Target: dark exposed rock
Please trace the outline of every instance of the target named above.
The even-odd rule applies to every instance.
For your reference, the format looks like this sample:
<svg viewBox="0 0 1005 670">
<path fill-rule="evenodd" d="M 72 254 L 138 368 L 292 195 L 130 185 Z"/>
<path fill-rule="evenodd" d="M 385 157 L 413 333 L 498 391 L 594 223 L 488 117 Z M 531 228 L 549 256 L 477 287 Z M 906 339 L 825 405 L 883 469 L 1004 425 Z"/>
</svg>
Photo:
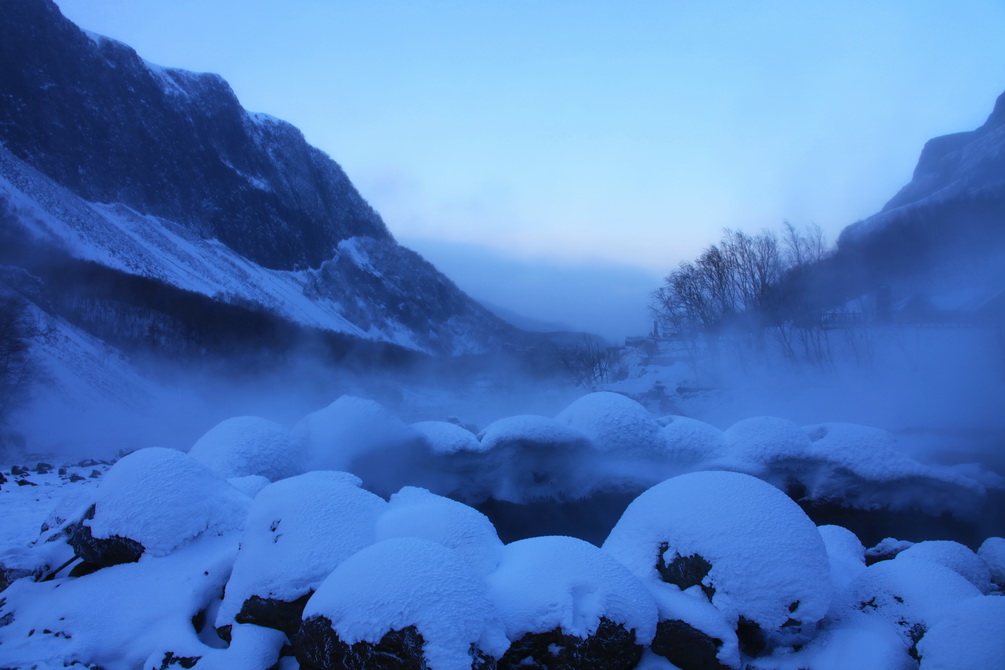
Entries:
<svg viewBox="0 0 1005 670">
<path fill-rule="evenodd" d="M 245 601 L 235 618 L 236 623 L 253 624 L 283 631 L 291 640 L 299 629 L 304 608 L 307 602 L 313 594 L 313 590 L 291 602 L 277 599 L 252 596 Z"/>
<path fill-rule="evenodd" d="M 669 548 L 668 543 L 661 543 L 659 547 L 656 568 L 663 581 L 677 586 L 683 590 L 698 585 L 710 600 L 715 595 L 715 588 L 701 583 L 713 566 L 701 556 L 697 554 L 686 556 L 679 556 L 668 563 L 665 561 L 664 554 Z"/>
<path fill-rule="evenodd" d="M 723 641 L 706 634 L 681 620 L 665 620 L 659 622 L 651 647 L 653 652 L 668 659 L 672 663 L 683 670 L 729 670 L 729 666 L 723 664 L 716 658 Z"/>
<path fill-rule="evenodd" d="M 12 583 L 18 579 L 29 576 L 35 574 L 30 570 L 20 568 L 8 567 L 0 563 L 0 593 L 4 590 Z"/>
<path fill-rule="evenodd" d="M 303 670 L 427 670 L 423 648 L 425 641 L 415 626 L 389 631 L 375 644 L 361 641 L 351 645 L 342 641 L 326 617 L 315 616 L 304 621 L 294 638 L 293 642 L 296 658 Z M 472 667 L 476 667 L 474 657 Z"/>
<path fill-rule="evenodd" d="M 499 670 L 513 670 L 517 668 L 534 668 L 552 670 L 626 670 L 637 665 L 644 649 L 637 643 L 634 630 L 626 630 L 622 624 L 617 624 L 603 617 L 596 632 L 585 639 L 565 634 L 558 628 L 545 632 L 527 634 L 513 642 L 498 663 Z"/>
<path fill-rule="evenodd" d="M 84 481 L 86 478 L 78 474 L 74 473 L 70 475 L 69 480 L 71 482 L 75 482 Z"/>
<path fill-rule="evenodd" d="M 193 628 L 197 633 L 201 633 L 207 622 L 207 609 L 202 609 L 194 615 L 191 620 Z"/>
<path fill-rule="evenodd" d="M 1 485 L 7 482 L 7 478 L 2 474 L 4 473 L 0 473 L 0 485 Z"/>
<path fill-rule="evenodd" d="M 58 475 L 62 476 L 66 476 L 68 473 L 68 469 L 65 467 L 60 467 L 57 472 Z"/>
<path fill-rule="evenodd" d="M 16 480 L 17 486 L 37 486 L 36 483 L 26 479 L 22 478 Z"/>
<path fill-rule="evenodd" d="M 736 631 L 740 650 L 744 654 L 754 657 L 759 655 L 765 651 L 768 645 L 765 637 L 764 632 L 759 624 L 740 615 Z"/>
<path fill-rule="evenodd" d="M 13 465 L 10 470 L 10 474 L 13 476 L 19 476 L 27 474 L 29 472 L 27 468 L 17 465 Z"/>
<path fill-rule="evenodd" d="M 34 470 L 38 474 L 47 474 L 55 467 L 50 464 L 43 462 L 38 462 Z"/>
<path fill-rule="evenodd" d="M 84 521 L 93 519 L 95 514 L 95 505 L 91 505 L 85 513 L 83 519 L 67 526 L 68 542 L 80 558 L 87 563 L 100 568 L 118 564 L 138 561 L 146 549 L 140 543 L 128 538 L 117 536 L 106 538 L 94 538 L 90 528 Z"/>
<path fill-rule="evenodd" d="M 85 576 L 93 573 L 102 568 L 101 567 L 85 561 L 82 561 L 74 566 L 68 574 L 69 577 L 76 578 Z"/>
<path fill-rule="evenodd" d="M 189 657 L 175 656 L 174 653 L 169 651 L 165 655 L 159 668 L 159 670 L 169 670 L 169 666 L 179 666 L 182 668 L 189 669 L 194 667 L 201 657 L 197 656 Z"/>
<path fill-rule="evenodd" d="M 102 473 L 102 472 L 96 469 L 93 469 L 88 477 L 92 478 L 96 478 L 94 479 L 101 477 Z"/>
</svg>

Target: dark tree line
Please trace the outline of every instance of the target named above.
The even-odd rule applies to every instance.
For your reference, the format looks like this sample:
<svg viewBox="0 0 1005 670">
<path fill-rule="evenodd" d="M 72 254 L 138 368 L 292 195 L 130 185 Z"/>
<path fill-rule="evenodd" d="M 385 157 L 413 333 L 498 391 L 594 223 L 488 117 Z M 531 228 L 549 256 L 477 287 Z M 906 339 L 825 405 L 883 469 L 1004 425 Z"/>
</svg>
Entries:
<svg viewBox="0 0 1005 670">
<path fill-rule="evenodd" d="M 652 293 L 650 306 L 664 333 L 683 337 L 719 333 L 729 330 L 753 331 L 769 326 L 777 326 L 795 317 L 793 310 L 798 299 L 792 288 L 793 277 L 825 257 L 827 250 L 820 227 L 814 225 L 799 229 L 786 221 L 781 237 L 768 229 L 754 235 L 727 228 L 719 242 L 706 248 L 696 260 L 683 262 L 665 278 L 663 284 Z"/>
</svg>

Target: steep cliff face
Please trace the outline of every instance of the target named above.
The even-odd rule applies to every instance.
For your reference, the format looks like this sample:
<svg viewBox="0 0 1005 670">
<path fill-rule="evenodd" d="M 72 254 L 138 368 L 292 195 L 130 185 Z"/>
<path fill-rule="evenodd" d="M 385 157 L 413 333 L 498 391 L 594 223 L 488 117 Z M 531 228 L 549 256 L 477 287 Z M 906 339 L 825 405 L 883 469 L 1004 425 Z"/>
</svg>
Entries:
<svg viewBox="0 0 1005 670">
<path fill-rule="evenodd" d="M 11 243 L 0 249 L 0 264 L 28 267 L 46 280 L 51 295 L 63 292 L 65 277 L 102 276 L 103 289 L 87 290 L 87 304 L 108 315 L 123 313 L 122 295 L 129 295 L 129 318 L 156 324 L 158 333 L 192 331 L 191 315 L 152 313 L 128 275 L 153 280 L 172 290 L 150 289 L 171 305 L 194 304 L 176 291 L 195 293 L 220 303 L 259 311 L 293 324 L 435 354 L 473 353 L 496 349 L 521 338 L 520 333 L 481 307 L 421 257 L 397 244 L 376 212 L 366 203 L 336 163 L 306 142 L 296 127 L 271 117 L 243 110 L 227 83 L 218 76 L 152 66 L 120 42 L 85 33 L 64 18 L 50 0 L 7 0 L 0 26 L 0 207 L 5 213 L 0 231 Z M 113 273 L 54 268 L 54 261 L 38 262 L 40 255 L 101 265 Z M 123 330 L 106 322 L 103 333 Z"/>
<path fill-rule="evenodd" d="M 890 211 L 932 197 L 945 198 L 989 190 L 1005 190 L 1005 93 L 997 99 L 993 112 L 979 129 L 935 138 L 925 144 L 911 182 L 907 185 L 888 202 L 883 211 Z"/>
<path fill-rule="evenodd" d="M 841 234 L 839 245 L 846 246 L 865 243 L 874 235 L 890 235 L 890 229 L 914 227 L 916 233 L 934 233 L 938 228 L 951 226 L 961 230 L 977 228 L 976 234 L 986 233 L 989 227 L 1005 228 L 1005 93 L 998 98 L 991 114 L 983 125 L 975 130 L 938 137 L 926 142 L 912 178 L 877 214 L 847 227 Z"/>
<path fill-rule="evenodd" d="M 4 3 L 0 39 L 0 139 L 13 154 L 88 201 L 122 203 L 139 212 L 171 219 L 206 237 L 215 237 L 243 256 L 267 268 L 289 270 L 316 267 L 331 257 L 340 241 L 357 235 L 392 240 L 379 215 L 362 199 L 339 166 L 319 150 L 308 145 L 297 128 L 273 118 L 245 112 L 227 83 L 220 76 L 163 68 L 144 62 L 132 49 L 116 41 L 85 33 L 63 17 L 48 0 L 12 0 Z"/>
</svg>

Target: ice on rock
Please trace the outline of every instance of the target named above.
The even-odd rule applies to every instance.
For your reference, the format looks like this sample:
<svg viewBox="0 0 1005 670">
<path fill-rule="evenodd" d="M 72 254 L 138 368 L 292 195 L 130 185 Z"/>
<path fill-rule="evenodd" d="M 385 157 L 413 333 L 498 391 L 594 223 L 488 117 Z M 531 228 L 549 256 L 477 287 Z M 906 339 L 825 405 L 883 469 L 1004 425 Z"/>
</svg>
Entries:
<svg viewBox="0 0 1005 670">
<path fill-rule="evenodd" d="M 468 563 L 476 575 L 485 576 L 494 570 L 498 565 L 503 546 L 492 523 L 484 514 L 462 503 L 431 493 L 427 490 L 415 487 L 406 487 L 391 496 L 389 503 L 376 521 L 375 536 L 377 541 L 398 537 L 418 537 L 437 542 L 453 550 Z"/>
<path fill-rule="evenodd" d="M 496 606 L 505 624 L 508 637 L 514 641 L 527 633 L 538 633 L 560 628 L 565 634 L 585 638 L 596 633 L 602 617 L 633 631 L 638 644 L 649 645 L 655 633 L 657 610 L 654 601 L 641 582 L 609 554 L 582 540 L 563 536 L 544 536 L 520 540 L 506 545 L 499 567 L 487 577 L 489 597 Z"/>
<path fill-rule="evenodd" d="M 635 452 L 650 455 L 661 454 L 666 449 L 661 428 L 655 417 L 639 403 L 621 394 L 610 392 L 594 392 L 579 398 L 557 415 L 556 420 L 571 427 L 584 434 L 599 451 Z"/>
<path fill-rule="evenodd" d="M 844 589 L 866 567 L 865 558 L 865 548 L 856 535 L 846 528 L 835 525 L 824 525 L 818 527 L 818 531 L 823 539 L 830 565 L 832 586 L 837 590 Z"/>
<path fill-rule="evenodd" d="M 243 416 L 228 419 L 213 427 L 195 443 L 189 451 L 191 457 L 227 478 L 232 478 L 256 475 L 275 481 L 303 472 L 305 453 L 303 443 L 296 441 L 284 427 L 272 421 L 259 417 Z"/>
<path fill-rule="evenodd" d="M 431 670 L 469 670 L 479 652 L 493 658 L 501 656 L 508 646 L 503 625 L 487 597 L 485 584 L 454 551 L 438 543 L 420 538 L 400 537 L 382 541 L 363 549 L 340 564 L 320 586 L 304 608 L 304 625 L 293 642 L 303 667 L 315 667 L 331 661 L 323 656 L 351 651 L 364 654 L 386 640 L 390 632 L 401 631 L 405 640 L 404 647 L 423 657 Z M 422 667 L 420 658 L 412 658 L 413 667 Z"/>
<path fill-rule="evenodd" d="M 982 596 L 962 601 L 954 607 L 939 621 L 932 626 L 917 645 L 921 659 L 920 670 L 968 670 L 1001 667 L 1005 658 L 1005 596 Z"/>
<path fill-rule="evenodd" d="M 274 482 L 261 490 L 251 504 L 237 557 L 216 621 L 218 627 L 238 622 L 254 623 L 271 604 L 293 603 L 310 594 L 342 561 L 375 541 L 374 523 L 388 505 L 383 499 L 359 487 L 360 480 L 351 474 L 339 472 L 316 471 Z"/>
<path fill-rule="evenodd" d="M 251 500 L 218 474 L 181 451 L 155 447 L 136 451 L 124 457 L 108 470 L 91 498 L 92 512 L 81 521 L 94 539 L 125 538 L 143 546 L 142 556 L 164 556 L 187 541 L 204 534 L 215 535 L 238 531 L 243 527 Z"/>
<path fill-rule="evenodd" d="M 696 472 L 672 478 L 647 490 L 630 504 L 602 547 L 647 583 L 668 582 L 699 597 L 706 597 L 734 624 L 746 622 L 760 629 L 764 641 L 799 640 L 811 635 L 817 622 L 827 613 L 831 595 L 828 557 L 820 533 L 803 511 L 779 490 L 751 476 L 730 472 Z"/>
<path fill-rule="evenodd" d="M 985 540 L 978 549 L 978 555 L 984 562 L 988 568 L 992 580 L 997 586 L 999 590 L 1005 590 L 1005 538 L 999 537 L 990 537 Z"/>
<path fill-rule="evenodd" d="M 306 444 L 308 470 L 355 471 L 353 464 L 359 457 L 389 448 L 419 445 L 422 441 L 420 434 L 377 402 L 353 396 L 342 396 L 330 405 L 303 418 L 292 430 L 293 438 Z"/>
<path fill-rule="evenodd" d="M 857 576 L 845 591 L 840 609 L 843 613 L 838 619 L 851 619 L 859 613 L 880 618 L 895 626 L 907 646 L 913 645 L 956 604 L 964 600 L 981 595 L 977 588 L 953 570 L 927 560 L 897 560 L 883 560 L 868 567 Z"/>
<path fill-rule="evenodd" d="M 662 430 L 668 461 L 675 464 L 688 465 L 710 461 L 722 456 L 725 445 L 724 433 L 714 426 L 691 418 L 671 415 L 660 419 L 664 426 Z"/>
<path fill-rule="evenodd" d="M 977 554 L 965 546 L 955 541 L 939 540 L 919 542 L 899 553 L 895 560 L 928 560 L 939 564 L 952 570 L 965 578 L 983 593 L 987 594 L 992 590 L 991 575 L 987 564 L 979 558 Z"/>
<path fill-rule="evenodd" d="M 474 453 L 484 450 L 475 434 L 463 427 L 453 423 L 444 421 L 424 421 L 411 424 L 412 428 L 419 434 L 433 454 L 446 455 L 461 453 Z"/>
</svg>

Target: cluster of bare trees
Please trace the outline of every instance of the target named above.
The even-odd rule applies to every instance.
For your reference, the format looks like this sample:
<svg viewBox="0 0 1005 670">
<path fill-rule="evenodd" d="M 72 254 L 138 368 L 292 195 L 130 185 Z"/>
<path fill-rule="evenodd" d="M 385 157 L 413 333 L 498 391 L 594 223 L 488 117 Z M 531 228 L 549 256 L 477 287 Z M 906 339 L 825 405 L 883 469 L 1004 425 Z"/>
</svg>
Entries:
<svg viewBox="0 0 1005 670">
<path fill-rule="evenodd" d="M 785 280 L 800 269 L 823 258 L 827 252 L 822 232 L 818 226 L 812 225 L 799 229 L 786 221 L 781 235 L 765 230 L 755 235 L 727 228 L 719 242 L 708 247 L 696 260 L 683 262 L 664 279 L 664 283 L 652 295 L 651 306 L 665 333 L 683 336 L 721 332 L 727 329 L 753 330 L 769 325 L 779 325 L 790 305 L 782 305 L 787 299 L 782 288 Z"/>
</svg>

